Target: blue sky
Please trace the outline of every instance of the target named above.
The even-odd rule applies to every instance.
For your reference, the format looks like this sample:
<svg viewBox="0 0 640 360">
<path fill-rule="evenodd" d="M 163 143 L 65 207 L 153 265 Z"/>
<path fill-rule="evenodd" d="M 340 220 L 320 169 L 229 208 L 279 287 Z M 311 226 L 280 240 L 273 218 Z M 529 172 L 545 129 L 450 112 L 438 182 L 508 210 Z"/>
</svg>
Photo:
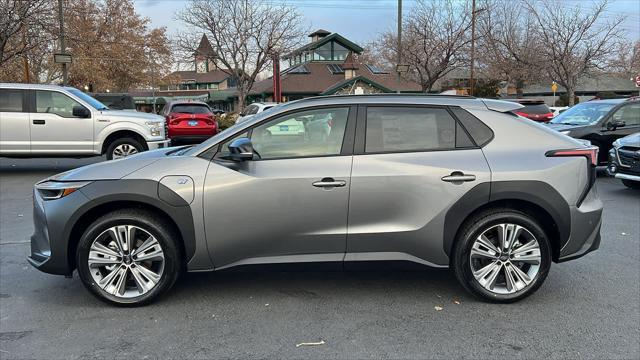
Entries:
<svg viewBox="0 0 640 360">
<path fill-rule="evenodd" d="M 299 12 L 305 17 L 306 22 L 310 29 L 322 28 L 333 32 L 337 32 L 357 43 L 363 44 L 373 39 L 380 33 L 395 27 L 397 14 L 397 0 L 266 0 L 275 3 L 285 2 L 298 8 Z M 137 11 L 141 14 L 151 19 L 153 26 L 166 26 L 171 35 L 182 26 L 179 21 L 175 20 L 175 13 L 189 4 L 187 0 L 134 0 Z M 627 18 L 623 25 L 630 39 L 640 39 L 640 0 L 611 0 L 606 15 L 611 16 L 627 15 Z M 596 0 L 561 0 L 558 5 L 566 8 L 570 8 L 582 3 L 587 6 Z M 403 0 L 404 15 L 410 12 L 416 0 Z"/>
</svg>

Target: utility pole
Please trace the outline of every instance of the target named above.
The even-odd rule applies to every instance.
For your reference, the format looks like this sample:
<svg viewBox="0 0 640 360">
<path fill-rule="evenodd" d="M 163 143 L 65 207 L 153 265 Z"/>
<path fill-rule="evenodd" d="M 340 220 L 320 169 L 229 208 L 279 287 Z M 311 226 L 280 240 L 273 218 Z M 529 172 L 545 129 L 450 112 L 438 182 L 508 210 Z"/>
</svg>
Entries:
<svg viewBox="0 0 640 360">
<path fill-rule="evenodd" d="M 397 38 L 397 62 L 396 71 L 397 69 L 396 79 L 397 93 L 400 93 L 401 75 L 398 66 L 402 64 L 402 0 L 398 0 L 398 12 L 397 33 L 398 31 Z"/>
<path fill-rule="evenodd" d="M 472 6 L 471 29 L 471 45 L 470 68 L 470 91 L 469 95 L 474 96 L 474 76 L 475 54 L 475 33 L 476 11 L 476 0 L 472 0 Z"/>
<path fill-rule="evenodd" d="M 60 36 L 59 40 L 60 44 L 60 52 L 64 54 L 66 53 L 65 42 L 64 22 L 63 7 L 63 0 L 58 0 L 59 22 L 60 32 Z M 63 82 L 63 86 L 66 86 L 68 78 L 67 65 L 66 63 L 62 63 Z"/>
</svg>

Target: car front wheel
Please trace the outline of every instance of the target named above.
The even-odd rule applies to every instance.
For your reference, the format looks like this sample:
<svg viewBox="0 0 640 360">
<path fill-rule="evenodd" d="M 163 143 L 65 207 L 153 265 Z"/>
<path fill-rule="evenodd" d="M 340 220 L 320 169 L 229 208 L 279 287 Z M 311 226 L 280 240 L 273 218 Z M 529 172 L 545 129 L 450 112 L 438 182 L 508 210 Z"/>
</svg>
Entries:
<svg viewBox="0 0 640 360">
<path fill-rule="evenodd" d="M 173 239 L 178 238 L 175 231 L 158 220 L 158 217 L 149 212 L 137 209 L 123 209 L 104 215 L 91 224 L 79 241 L 76 258 L 79 275 L 83 283 L 92 294 L 107 302 L 118 305 L 141 305 L 152 301 L 171 288 L 178 276 L 180 267 L 179 251 Z"/>
<path fill-rule="evenodd" d="M 138 153 L 144 151 L 143 145 L 138 141 L 132 138 L 122 138 L 114 141 L 107 147 L 106 154 L 107 160 L 111 160 L 118 159 L 133 155 Z"/>
<path fill-rule="evenodd" d="M 484 300 L 495 302 L 514 302 L 526 297 L 535 292 L 545 280 L 551 265 L 551 250 L 547 236 L 537 221 L 528 215 L 518 211 L 505 209 L 494 209 L 478 215 L 469 221 L 461 233 L 454 250 L 454 271 L 458 280 L 467 291 Z"/>
</svg>

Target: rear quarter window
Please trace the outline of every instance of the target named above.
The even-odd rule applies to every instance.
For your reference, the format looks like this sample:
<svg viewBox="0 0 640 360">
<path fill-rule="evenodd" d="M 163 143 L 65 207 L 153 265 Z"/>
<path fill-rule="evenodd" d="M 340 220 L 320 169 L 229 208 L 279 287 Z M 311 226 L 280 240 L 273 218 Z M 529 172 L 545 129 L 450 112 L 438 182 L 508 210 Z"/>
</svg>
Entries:
<svg viewBox="0 0 640 360">
<path fill-rule="evenodd" d="M 494 135 L 492 130 L 480 120 L 465 110 L 461 108 L 450 108 L 454 114 L 462 124 L 474 141 L 478 146 L 483 146 L 490 142 Z"/>
</svg>

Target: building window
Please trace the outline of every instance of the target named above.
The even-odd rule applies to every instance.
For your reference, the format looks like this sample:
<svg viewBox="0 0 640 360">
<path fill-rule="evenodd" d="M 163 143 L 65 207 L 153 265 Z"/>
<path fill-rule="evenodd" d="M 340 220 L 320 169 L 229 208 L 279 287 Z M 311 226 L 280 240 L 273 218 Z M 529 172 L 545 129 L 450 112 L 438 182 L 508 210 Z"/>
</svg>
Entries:
<svg viewBox="0 0 640 360">
<path fill-rule="evenodd" d="M 330 60 L 332 59 L 331 50 L 332 45 L 331 43 L 327 43 L 315 49 L 315 53 L 314 60 Z"/>
<path fill-rule="evenodd" d="M 345 60 L 349 52 L 349 50 L 338 43 L 334 42 L 333 43 L 334 45 L 333 60 Z"/>
</svg>

